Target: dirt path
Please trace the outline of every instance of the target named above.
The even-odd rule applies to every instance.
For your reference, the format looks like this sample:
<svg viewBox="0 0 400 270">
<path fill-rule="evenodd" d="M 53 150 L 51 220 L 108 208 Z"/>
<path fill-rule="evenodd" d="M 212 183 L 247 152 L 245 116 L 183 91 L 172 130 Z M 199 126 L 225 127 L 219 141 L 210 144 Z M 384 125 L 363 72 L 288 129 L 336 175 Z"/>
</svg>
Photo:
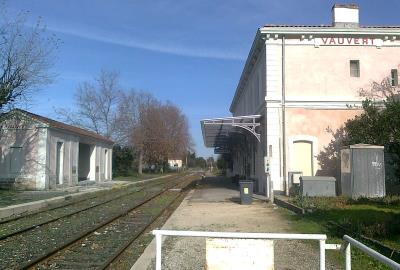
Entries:
<svg viewBox="0 0 400 270">
<path fill-rule="evenodd" d="M 225 187 L 219 183 L 215 179 L 211 179 L 200 188 L 190 193 L 163 227 L 165 229 L 212 231 L 245 232 L 293 232 L 291 223 L 279 214 L 278 209 L 260 201 L 256 201 L 251 205 L 241 205 L 237 203 L 238 192 L 231 186 Z M 163 247 L 163 269 L 205 269 L 205 239 L 197 238 L 178 238 L 170 237 L 165 240 Z M 275 241 L 275 269 L 319 269 L 319 258 L 318 249 L 314 248 L 308 243 L 297 241 Z M 132 269 L 154 269 L 154 255 L 155 247 L 153 242 L 146 250 L 144 254 L 137 262 Z M 339 269 L 327 263 L 327 269 Z"/>
</svg>

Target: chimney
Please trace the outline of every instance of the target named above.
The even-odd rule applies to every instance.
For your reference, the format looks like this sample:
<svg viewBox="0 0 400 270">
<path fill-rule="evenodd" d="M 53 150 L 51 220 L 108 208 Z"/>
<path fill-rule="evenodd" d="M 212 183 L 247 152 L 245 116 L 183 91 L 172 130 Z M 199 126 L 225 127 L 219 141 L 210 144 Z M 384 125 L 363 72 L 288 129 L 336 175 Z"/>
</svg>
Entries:
<svg viewBox="0 0 400 270">
<path fill-rule="evenodd" d="M 359 27 L 359 9 L 358 5 L 354 4 L 335 4 L 332 8 L 332 24 L 334 27 L 351 28 Z"/>
</svg>

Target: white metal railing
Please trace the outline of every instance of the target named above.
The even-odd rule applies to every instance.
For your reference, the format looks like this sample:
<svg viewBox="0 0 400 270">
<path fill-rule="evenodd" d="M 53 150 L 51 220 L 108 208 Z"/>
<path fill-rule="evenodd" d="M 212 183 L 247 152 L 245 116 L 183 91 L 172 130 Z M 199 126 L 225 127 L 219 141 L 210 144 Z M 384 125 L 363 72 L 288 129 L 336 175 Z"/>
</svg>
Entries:
<svg viewBox="0 0 400 270">
<path fill-rule="evenodd" d="M 320 270 L 325 270 L 325 249 L 333 249 L 328 245 L 326 243 L 327 236 L 323 234 L 294 234 L 272 233 L 251 233 L 229 232 L 214 232 L 192 231 L 185 231 L 163 230 L 154 230 L 153 233 L 156 238 L 156 270 L 161 270 L 161 262 L 162 258 L 161 254 L 162 242 L 162 236 L 172 236 L 195 237 L 222 238 L 245 239 L 258 239 L 281 240 L 315 240 L 319 241 L 320 250 Z"/>
<path fill-rule="evenodd" d="M 355 247 L 371 257 L 379 261 L 392 269 L 400 269 L 400 264 L 379 253 L 356 240 L 346 235 L 343 238 L 343 244 L 326 244 L 327 236 L 324 234 L 295 234 L 273 233 L 251 233 L 229 232 L 215 232 L 193 231 L 158 230 L 154 230 L 153 233 L 156 238 L 156 270 L 161 270 L 162 250 L 162 236 L 200 237 L 217 238 L 248 239 L 258 239 L 281 240 L 314 240 L 319 241 L 320 265 L 320 270 L 325 270 L 325 250 L 342 250 L 345 254 L 345 270 L 351 270 L 351 245 Z"/>
<path fill-rule="evenodd" d="M 370 248 L 358 241 L 346 235 L 344 235 L 343 239 L 344 243 L 343 248 L 345 252 L 345 270 L 351 270 L 351 245 L 357 248 L 366 254 L 379 261 L 389 267 L 393 269 L 400 269 L 400 264 L 392 260 L 385 256 Z"/>
</svg>

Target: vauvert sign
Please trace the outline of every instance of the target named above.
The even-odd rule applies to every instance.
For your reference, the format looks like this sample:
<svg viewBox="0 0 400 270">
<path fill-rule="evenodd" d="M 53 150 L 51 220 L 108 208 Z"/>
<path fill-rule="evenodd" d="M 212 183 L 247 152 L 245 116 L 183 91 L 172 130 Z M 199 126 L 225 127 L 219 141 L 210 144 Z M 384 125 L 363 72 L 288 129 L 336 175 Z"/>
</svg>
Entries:
<svg viewBox="0 0 400 270">
<path fill-rule="evenodd" d="M 320 45 L 321 46 L 339 46 L 337 45 L 344 46 L 361 46 L 365 45 L 370 46 L 377 45 L 375 39 L 366 37 L 356 38 L 358 37 L 325 37 L 321 38 L 316 38 L 316 43 Z"/>
</svg>

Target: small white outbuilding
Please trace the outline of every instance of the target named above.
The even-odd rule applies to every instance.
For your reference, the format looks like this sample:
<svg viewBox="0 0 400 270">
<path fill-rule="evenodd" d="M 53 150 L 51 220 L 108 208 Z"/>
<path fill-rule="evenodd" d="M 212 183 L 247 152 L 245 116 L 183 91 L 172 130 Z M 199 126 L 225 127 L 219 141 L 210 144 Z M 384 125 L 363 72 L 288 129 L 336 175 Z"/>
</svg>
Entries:
<svg viewBox="0 0 400 270">
<path fill-rule="evenodd" d="M 19 109 L 15 109 L 10 112 L 1 116 L 0 123 L 0 187 L 34 190 L 43 190 L 63 186 L 73 186 L 82 181 L 106 181 L 112 179 L 112 153 L 113 141 L 93 132 L 57 121 Z"/>
<path fill-rule="evenodd" d="M 181 169 L 183 164 L 182 160 L 180 159 L 168 159 L 168 164 L 171 170 L 172 169 Z"/>
</svg>

